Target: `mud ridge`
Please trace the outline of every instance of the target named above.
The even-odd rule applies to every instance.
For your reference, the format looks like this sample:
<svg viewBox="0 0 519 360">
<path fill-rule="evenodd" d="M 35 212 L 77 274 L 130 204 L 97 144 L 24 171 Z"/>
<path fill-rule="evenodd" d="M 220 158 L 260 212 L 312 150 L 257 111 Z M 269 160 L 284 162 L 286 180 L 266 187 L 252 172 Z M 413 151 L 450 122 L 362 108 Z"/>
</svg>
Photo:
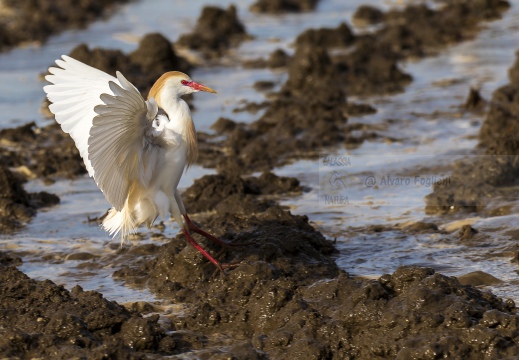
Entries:
<svg viewBox="0 0 519 360">
<path fill-rule="evenodd" d="M 116 5 L 125 3 L 130 0 L 111 0 L 107 1 L 97 0 L 84 0 L 80 2 L 69 0 L 57 2 L 53 0 L 3 0 L 0 5 L 1 9 L 0 20 L 0 51 L 5 51 L 26 43 L 40 43 L 46 41 L 51 35 L 56 34 L 68 29 L 83 28 L 93 21 L 110 14 Z"/>
<path fill-rule="evenodd" d="M 155 315 L 144 318 L 137 313 L 131 312 L 115 302 L 105 300 L 100 293 L 93 291 L 85 291 L 78 285 L 69 291 L 48 280 L 42 281 L 33 280 L 12 266 L 0 265 L 0 302 L 2 310 L 0 317 L 0 356 L 11 358 L 49 358 L 56 359 L 89 358 L 144 359 L 149 352 L 173 354 L 185 351 L 185 342 L 180 335 L 166 335 L 158 324 L 159 316 Z"/>
<path fill-rule="evenodd" d="M 212 275 L 214 269 L 202 266 L 205 261 L 195 250 L 182 244 L 184 240 L 179 237 L 159 249 L 157 258 L 129 266 L 113 274 L 131 284 L 147 287 L 161 296 L 187 305 L 182 314 L 171 314 L 169 318 L 176 329 L 185 329 L 210 340 L 204 346 L 204 355 L 215 356 L 224 345 L 245 343 L 247 351 L 252 349 L 270 359 L 293 358 L 309 359 L 342 358 L 371 359 L 375 357 L 388 358 L 420 358 L 433 351 L 438 357 L 478 359 L 483 351 L 496 358 L 517 356 L 519 352 L 518 341 L 519 320 L 514 303 L 461 284 L 454 278 L 441 275 L 428 268 L 402 267 L 375 280 L 356 279 L 338 269 L 330 255 L 334 253 L 334 247 L 309 225 L 305 217 L 295 216 L 277 206 L 272 206 L 267 211 L 250 216 L 238 213 L 213 216 L 201 222 L 224 239 L 236 245 L 253 241 L 250 245 L 234 246 L 226 251 L 222 261 L 238 263 L 237 267 L 228 270 L 228 276 Z M 241 356 L 235 349 L 226 349 L 226 356 Z M 209 250 L 218 251 L 217 247 L 199 239 Z"/>
<path fill-rule="evenodd" d="M 519 158 L 518 154 L 519 146 L 519 126 L 517 122 L 519 115 L 519 52 L 514 64 L 509 71 L 509 83 L 497 89 L 491 99 L 488 112 L 479 133 L 479 146 L 475 151 L 475 155 L 453 164 L 453 172 L 446 187 L 441 184 L 435 185 L 433 193 L 429 194 L 426 199 L 427 203 L 426 212 L 430 214 L 438 214 L 453 213 L 461 211 L 478 212 L 499 215 L 506 215 L 513 209 L 505 207 L 500 209 L 492 208 L 492 199 L 497 198 L 514 200 L 516 197 L 513 186 L 517 185 L 517 179 L 519 175 Z"/>
<path fill-rule="evenodd" d="M 216 6 L 207 6 L 203 8 L 201 14 L 193 31 L 188 34 L 181 35 L 177 42 L 178 45 L 199 51 L 207 57 L 220 57 L 230 48 L 236 46 L 243 41 L 251 37 L 246 32 L 245 28 L 237 16 L 237 11 L 236 6 L 232 5 L 226 10 Z"/>
</svg>

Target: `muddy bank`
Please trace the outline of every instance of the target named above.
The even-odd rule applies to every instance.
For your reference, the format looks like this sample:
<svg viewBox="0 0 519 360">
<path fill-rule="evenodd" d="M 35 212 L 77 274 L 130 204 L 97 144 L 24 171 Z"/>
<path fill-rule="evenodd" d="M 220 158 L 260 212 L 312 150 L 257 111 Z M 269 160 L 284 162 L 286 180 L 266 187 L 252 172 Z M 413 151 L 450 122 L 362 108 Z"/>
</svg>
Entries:
<svg viewBox="0 0 519 360">
<path fill-rule="evenodd" d="M 268 359 L 295 358 L 307 359 L 344 358 L 370 359 L 374 357 L 389 358 L 423 358 L 434 352 L 438 357 L 479 359 L 482 352 L 494 358 L 519 356 L 519 321 L 514 303 L 460 284 L 457 279 L 437 274 L 430 268 L 403 267 L 376 280 L 355 279 L 338 269 L 330 255 L 334 252 L 333 246 L 309 225 L 306 217 L 294 216 L 277 206 L 272 206 L 267 211 L 250 216 L 238 213 L 212 216 L 201 223 L 227 241 L 237 244 L 253 241 L 252 245 L 228 248 L 221 260 L 240 263 L 225 276 L 212 276 L 214 269 L 194 250 L 186 246 L 181 236 L 157 250 L 157 258 L 140 262 L 113 274 L 131 284 L 145 286 L 164 297 L 186 304 L 184 313 L 168 315 L 175 328 L 187 330 L 207 339 L 203 353 L 210 357 L 225 351 L 228 356 L 241 356 L 231 348 L 241 343 L 249 351 L 266 354 Z M 215 252 L 220 249 L 200 239 L 205 246 Z"/>
<path fill-rule="evenodd" d="M 39 178 L 45 181 L 52 181 L 51 177 L 60 177 L 74 178 L 79 175 L 85 174 L 86 170 L 72 139 L 66 134 L 61 129 L 58 124 L 52 124 L 43 128 L 38 128 L 33 122 L 19 127 L 11 129 L 5 129 L 0 131 L 0 163 L 14 170 L 21 178 L 30 179 Z"/>
<path fill-rule="evenodd" d="M 130 0 L 111 0 L 107 1 L 97 0 L 85 0 L 79 1 L 69 0 L 57 2 L 53 0 L 40 0 L 36 1 L 28 0 L 3 0 L 0 5 L 0 51 L 4 51 L 26 43 L 41 43 L 48 39 L 51 35 L 56 34 L 68 29 L 83 28 L 93 21 L 102 17 L 110 15 L 115 9 L 117 4 L 125 3 Z"/>
<path fill-rule="evenodd" d="M 29 221 L 35 215 L 37 209 L 55 205 L 59 203 L 59 198 L 55 195 L 47 192 L 29 193 L 23 189 L 23 184 L 28 180 L 38 178 L 46 182 L 53 182 L 56 177 L 74 178 L 79 175 L 85 174 L 86 170 L 75 146 L 71 138 L 63 132 L 56 123 L 43 128 L 38 128 L 33 122 L 16 128 L 0 130 L 0 182 L 1 186 L 0 203 L 0 232 L 9 232 L 19 228 Z"/>
<path fill-rule="evenodd" d="M 264 13 L 271 13 L 276 14 L 280 13 L 297 12 L 310 11 L 314 10 L 319 1 L 320 0 L 300 0 L 302 1 L 294 0 L 259 0 L 250 6 L 250 10 L 255 12 Z"/>
<path fill-rule="evenodd" d="M 430 8 L 424 4 L 406 6 L 405 8 L 384 12 L 372 6 L 360 6 L 354 15 L 354 21 L 363 21 L 370 24 L 380 24 L 376 30 L 367 33 L 355 34 L 344 22 L 335 28 L 308 29 L 299 35 L 295 41 L 296 50 L 303 46 L 315 48 L 352 50 L 346 52 L 342 51 L 330 56 L 333 62 L 329 66 L 337 68 L 333 78 L 324 73 L 319 80 L 323 82 L 339 82 L 348 95 L 363 95 L 384 94 L 401 91 L 413 79 L 399 69 L 398 62 L 406 59 L 433 55 L 448 46 L 474 37 L 480 29 L 482 22 L 498 19 L 509 7 L 509 3 L 502 0 L 479 2 L 462 0 L 454 2 L 445 2 L 442 7 Z M 269 61 L 259 59 L 254 62 L 247 62 L 247 66 L 271 66 Z"/>
<path fill-rule="evenodd" d="M 20 265 L 16 256 L 1 254 L 0 299 L 6 312 L 0 317 L 0 325 L 7 331 L 0 344 L 0 356 L 50 356 L 66 358 L 107 354 L 117 358 L 140 358 L 195 353 L 201 358 L 279 359 L 284 358 L 319 359 L 426 358 L 432 352 L 438 357 L 477 359 L 485 352 L 491 358 L 519 357 L 519 320 L 514 303 L 462 284 L 454 278 L 441 275 L 428 268 L 402 267 L 375 280 L 354 278 L 337 267 L 333 258 L 336 251 L 332 243 L 312 227 L 306 216 L 295 216 L 271 202 L 264 211 L 243 210 L 235 206 L 215 214 L 192 216 L 201 226 L 235 246 L 228 247 L 220 257 L 222 261 L 237 264 L 225 275 L 214 272 L 214 268 L 179 235 L 163 246 L 149 244 L 123 249 L 108 261 L 114 266 L 125 265 L 113 275 L 129 285 L 148 288 L 168 302 L 181 305 L 182 311 L 164 311 L 163 306 L 143 302 L 127 306 L 147 316 L 145 317 L 104 299 L 100 294 L 75 287 L 70 292 L 48 281 L 33 281 L 8 264 Z M 210 196 L 213 184 L 219 185 L 218 176 L 200 180 L 188 190 L 195 198 L 203 194 L 208 201 L 218 199 L 220 195 Z M 264 186 L 281 182 L 281 188 L 293 189 L 296 183 L 281 177 L 269 182 L 251 179 L 244 184 L 266 194 L 278 191 Z M 221 247 L 197 236 L 197 240 L 215 255 Z M 418 223 L 408 231 L 437 231 L 432 224 Z M 103 266 L 107 259 L 98 259 L 91 266 Z M 262 202 L 257 196 L 250 196 L 250 203 Z M 265 174 L 265 180 L 273 175 Z"/>
<path fill-rule="evenodd" d="M 181 334 L 167 335 L 158 323 L 159 315 L 154 315 L 144 318 L 140 315 L 130 311 L 115 302 L 105 300 L 100 293 L 93 291 L 85 291 L 78 285 L 69 291 L 48 280 L 42 281 L 32 280 L 13 266 L 7 266 L 4 255 L 0 267 L 0 302 L 2 310 L 0 314 L 0 356 L 4 358 L 50 358 L 55 359 L 92 358 L 142 359 L 147 358 L 148 353 L 161 354 L 174 354 L 186 351 L 186 342 Z"/>
<path fill-rule="evenodd" d="M 259 196 L 276 195 L 300 194 L 302 190 L 297 179 L 290 177 L 280 177 L 270 172 L 266 172 L 258 177 L 251 177 L 243 178 L 235 173 L 222 173 L 215 175 L 207 175 L 199 179 L 195 180 L 194 184 L 185 191 L 182 196 L 186 208 L 192 213 L 214 211 L 226 213 L 246 213 L 264 211 L 271 203 L 267 201 L 256 201 L 255 198 Z"/>
<path fill-rule="evenodd" d="M 23 189 L 22 180 L 14 174 L 5 166 L 0 166 L 0 233 L 11 232 L 18 229 L 31 219 L 36 213 L 37 209 L 55 205 L 59 203 L 59 198 L 55 195 L 44 191 L 35 193 L 31 193 L 27 192 Z"/>
<path fill-rule="evenodd" d="M 505 203 L 512 202 L 517 198 L 513 187 L 518 184 L 519 172 L 519 126 L 517 122 L 519 115 L 519 52 L 515 62 L 509 71 L 509 83 L 495 91 L 490 102 L 488 112 L 479 133 L 479 146 L 474 151 L 474 156 L 453 164 L 453 172 L 448 186 L 434 186 L 434 192 L 426 197 L 427 204 L 426 212 L 430 214 L 456 212 L 461 211 L 480 212 L 497 215 L 505 215 L 514 210 L 510 207 L 495 208 L 492 204 L 492 200 L 497 198 Z"/>
</svg>

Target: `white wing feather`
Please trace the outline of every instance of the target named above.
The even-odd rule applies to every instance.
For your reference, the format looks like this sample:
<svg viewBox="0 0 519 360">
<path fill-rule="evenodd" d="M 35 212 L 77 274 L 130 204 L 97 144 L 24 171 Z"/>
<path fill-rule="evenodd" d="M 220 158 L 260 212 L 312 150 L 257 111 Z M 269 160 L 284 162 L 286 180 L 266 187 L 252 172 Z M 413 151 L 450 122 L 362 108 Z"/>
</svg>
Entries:
<svg viewBox="0 0 519 360">
<path fill-rule="evenodd" d="M 109 81 L 118 81 L 115 77 L 80 62 L 64 54 L 61 60 L 56 60 L 57 67 L 48 68 L 51 75 L 46 75 L 46 80 L 53 84 L 43 88 L 52 104 L 48 107 L 55 115 L 56 121 L 60 124 L 63 131 L 70 134 L 83 159 L 90 177 L 94 175 L 94 171 L 88 157 L 88 138 L 93 118 L 97 115 L 94 111 L 94 107 L 103 103 L 99 96 L 104 93 L 111 93 L 109 86 Z"/>
<path fill-rule="evenodd" d="M 146 131 L 151 125 L 151 120 L 157 115 L 158 107 L 154 100 L 145 101 L 135 87 L 118 72 L 116 78 L 64 55 L 62 60 L 55 61 L 62 68 L 49 68 L 50 74 L 45 79 L 54 84 L 45 87 L 49 100 L 54 103 L 49 107 L 64 131 L 71 135 L 84 161 L 88 171 L 104 194 L 109 203 L 119 212 L 124 206 L 132 181 L 139 177 L 141 159 Z"/>
</svg>

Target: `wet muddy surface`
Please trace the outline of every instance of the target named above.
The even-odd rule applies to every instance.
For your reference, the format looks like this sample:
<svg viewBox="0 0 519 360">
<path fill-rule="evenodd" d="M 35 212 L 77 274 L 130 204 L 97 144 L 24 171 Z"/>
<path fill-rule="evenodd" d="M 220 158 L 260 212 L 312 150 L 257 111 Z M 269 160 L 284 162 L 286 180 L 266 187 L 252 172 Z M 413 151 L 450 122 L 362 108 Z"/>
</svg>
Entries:
<svg viewBox="0 0 519 360">
<path fill-rule="evenodd" d="M 249 7 L 252 11 L 264 13 L 277 13 L 294 12 L 309 11 L 313 10 L 319 1 L 320 0 L 305 0 L 301 1 L 287 0 L 259 0 Z"/>
<path fill-rule="evenodd" d="M 107 16 L 115 10 L 117 4 L 126 3 L 128 0 L 112 0 L 108 1 L 90 0 L 78 2 L 72 1 L 62 1 L 58 3 L 51 0 L 34 1 L 28 0 L 17 1 L 9 0 L 3 0 L 0 4 L 0 51 L 4 51 L 20 45 L 43 42 L 53 35 L 68 29 L 83 28 L 93 21 L 103 16 Z"/>
<path fill-rule="evenodd" d="M 454 169 L 451 179 L 453 184 L 447 188 L 439 186 L 434 189 L 435 191 L 427 197 L 427 206 L 426 211 L 430 213 L 443 213 L 463 211 L 470 212 L 499 212 L 506 215 L 512 210 L 508 207 L 498 208 L 486 206 L 495 198 L 510 198 L 512 187 L 517 184 L 519 172 L 519 160 L 517 156 L 519 141 L 516 130 L 519 113 L 519 57 L 509 71 L 509 83 L 499 88 L 493 93 L 487 114 L 479 133 L 479 146 L 475 151 L 476 155 L 460 161 L 454 165 Z M 475 101 L 468 98 L 469 103 Z"/>
<path fill-rule="evenodd" d="M 237 8 L 232 4 L 228 9 L 224 9 L 214 6 L 210 6 L 204 7 L 195 27 L 192 33 L 185 34 L 181 35 L 177 42 L 178 45 L 187 47 L 193 50 L 196 50 L 209 57 L 217 57 L 222 55 L 228 49 L 237 45 L 248 38 L 245 27 L 237 17 Z"/>
<path fill-rule="evenodd" d="M 92 235 L 104 210 L 101 194 L 91 187 L 84 190 L 85 170 L 71 140 L 54 124 L 40 126 L 33 123 L 0 131 L 0 230 L 3 235 L 0 256 L 0 328 L 3 333 L 0 348 L 2 357 L 103 358 L 139 359 L 143 358 L 344 359 L 514 358 L 519 356 L 519 316 L 514 302 L 501 287 L 518 288 L 516 279 L 492 276 L 492 266 L 512 266 L 517 259 L 517 201 L 513 196 L 517 170 L 515 127 L 518 114 L 519 59 L 510 67 L 508 84 L 497 88 L 490 97 L 465 83 L 456 109 L 434 108 L 425 114 L 417 101 L 413 119 L 436 120 L 434 112 L 450 115 L 460 112 L 482 127 L 463 146 L 460 163 L 448 154 L 431 166 L 408 156 L 396 179 L 387 175 L 373 187 L 365 181 L 373 176 L 370 163 L 384 164 L 383 171 L 390 173 L 393 159 L 383 153 L 361 159 L 351 177 L 326 178 L 327 184 L 313 177 L 328 174 L 304 165 L 319 158 L 321 167 L 346 168 L 356 158 L 340 155 L 322 158 L 323 152 L 344 151 L 350 155 L 371 147 L 427 143 L 422 133 L 404 116 L 369 120 L 387 111 L 383 104 L 423 79 L 406 62 L 436 56 L 454 45 L 477 37 L 487 24 L 506 15 L 510 6 L 505 0 L 444 2 L 439 5 L 411 5 L 386 8 L 363 6 L 350 11 L 356 25 L 377 25 L 369 31 L 356 29 L 345 16 L 335 27 L 305 28 L 293 37 L 293 47 L 272 46 L 273 50 L 238 62 L 245 68 L 260 72 L 269 67 L 277 77 L 248 79 L 250 87 L 265 95 L 232 105 L 233 114 L 255 114 L 249 122 L 212 114 L 211 123 L 199 132 L 200 163 L 213 172 L 192 177 L 182 190 L 185 206 L 199 225 L 229 244 L 223 247 L 196 235 L 197 241 L 231 268 L 219 273 L 167 222 L 159 222 L 149 231 L 144 229 L 131 238 L 131 246 L 121 248 L 102 234 Z M 191 20 L 193 31 L 180 33 L 176 42 L 156 32 L 145 35 L 131 52 L 80 44 L 70 51 L 71 56 L 110 73 L 120 70 L 145 94 L 159 74 L 170 69 L 207 74 L 200 63 L 188 60 L 177 49 L 188 48 L 215 62 L 213 70 L 221 74 L 225 57 L 254 39 L 254 34 L 240 17 L 247 7 L 261 14 L 316 11 L 317 2 L 259 1 L 225 8 L 206 6 Z M 407 179 L 429 181 L 428 172 L 448 175 L 427 184 L 428 195 L 419 220 L 367 218 L 354 224 L 340 212 L 378 206 L 372 192 Z M 339 201 L 343 193 L 332 191 L 345 182 L 360 192 L 359 206 L 336 208 L 313 197 L 319 186 L 334 196 L 323 201 Z M 50 274 L 33 280 L 21 271 L 34 274 L 39 262 L 71 272 L 66 287 L 44 279 L 66 277 Z M 76 278 L 110 278 L 104 291 L 83 290 Z M 475 266 L 456 273 L 448 263 L 462 252 Z M 363 246 L 372 242 L 371 252 L 389 241 L 392 247 L 382 259 L 370 259 Z M 69 211 L 81 229 L 65 218 L 53 225 L 53 206 L 62 200 L 60 216 Z M 136 296 L 115 295 L 109 286 L 143 292 Z M 418 261 L 400 266 L 394 252 L 407 254 Z M 289 205 L 307 199 L 312 204 L 304 209 Z M 486 266 L 485 250 L 499 260 Z M 401 206 L 413 213 L 412 202 L 403 198 Z M 74 201 L 84 201 L 82 212 L 71 206 Z M 22 233 L 24 225 L 42 237 Z M 364 179 L 364 190 L 355 185 L 356 177 Z M 487 289 L 501 286 L 499 297 Z M 72 239 L 78 245 L 55 245 Z M 442 89 L 459 80 L 447 79 Z M 463 276 L 442 275 L 443 270 Z M 486 206 L 500 197 L 505 200 Z"/>
</svg>

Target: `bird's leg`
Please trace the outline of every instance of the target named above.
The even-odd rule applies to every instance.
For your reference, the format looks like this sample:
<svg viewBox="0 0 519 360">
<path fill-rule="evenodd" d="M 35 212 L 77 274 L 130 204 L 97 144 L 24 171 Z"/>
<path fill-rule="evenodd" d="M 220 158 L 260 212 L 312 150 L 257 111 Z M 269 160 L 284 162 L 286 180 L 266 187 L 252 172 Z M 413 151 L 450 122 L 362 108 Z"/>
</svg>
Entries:
<svg viewBox="0 0 519 360">
<path fill-rule="evenodd" d="M 225 274 L 224 269 L 228 268 L 232 268 L 237 266 L 240 264 L 228 263 L 222 263 L 217 260 L 213 257 L 195 241 L 189 233 L 188 229 L 184 228 L 183 227 L 183 232 L 189 244 L 195 248 L 198 251 L 207 259 L 216 266 L 217 270 L 223 271 L 221 272 Z"/>
<path fill-rule="evenodd" d="M 221 263 L 215 259 L 204 249 L 193 239 L 186 228 L 183 228 L 183 232 L 189 244 L 191 245 L 205 257 L 212 263 L 220 270 L 223 271 L 223 267 Z"/>
<path fill-rule="evenodd" d="M 183 216 L 189 229 L 220 245 L 224 247 L 230 246 L 234 245 L 226 242 L 204 231 L 196 226 L 191 220 L 187 214 L 186 212 Z"/>
<path fill-rule="evenodd" d="M 230 264 L 222 263 L 217 260 L 212 256 L 196 242 L 190 234 L 190 230 L 201 233 L 195 230 L 201 231 L 191 221 L 187 215 L 181 198 L 177 191 L 175 191 L 175 196 L 170 202 L 170 212 L 177 221 L 181 228 L 188 243 L 192 246 L 214 265 L 216 266 L 216 268 L 224 273 L 223 270 L 227 268 L 238 266 L 234 264 Z M 217 239 L 218 244 L 225 243 L 219 239 L 212 237 L 213 239 Z M 206 236 L 212 236 L 202 231 L 202 235 Z"/>
<path fill-rule="evenodd" d="M 234 243 L 229 243 L 222 240 L 206 232 L 198 227 L 194 224 L 186 213 L 183 216 L 187 225 L 189 229 L 196 233 L 197 233 L 218 244 L 224 248 L 216 257 L 221 256 L 227 247 L 241 247 L 255 244 L 254 241 L 236 244 Z"/>
</svg>

